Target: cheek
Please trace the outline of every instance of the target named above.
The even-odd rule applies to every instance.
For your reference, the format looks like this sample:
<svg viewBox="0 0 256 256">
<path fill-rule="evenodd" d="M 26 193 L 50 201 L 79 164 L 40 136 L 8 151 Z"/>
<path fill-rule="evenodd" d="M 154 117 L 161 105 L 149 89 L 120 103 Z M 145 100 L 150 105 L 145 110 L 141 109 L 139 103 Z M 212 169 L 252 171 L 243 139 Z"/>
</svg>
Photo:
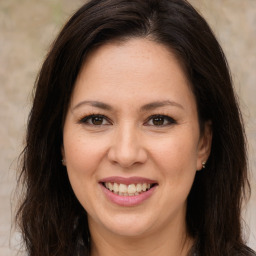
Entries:
<svg viewBox="0 0 256 256">
<path fill-rule="evenodd" d="M 86 210 L 92 208 L 91 191 L 95 191 L 96 179 L 97 172 L 103 153 L 103 149 L 99 145 L 99 144 L 86 139 L 85 136 L 79 137 L 76 138 L 73 133 L 67 133 L 64 137 L 64 149 L 66 162 L 66 166 L 70 183 L 75 194 L 77 198 L 81 204 Z"/>
<path fill-rule="evenodd" d="M 64 138 L 64 149 L 67 166 L 72 172 L 77 172 L 82 175 L 86 175 L 94 171 L 96 167 L 100 162 L 104 154 L 105 150 L 101 145 L 105 145 L 96 140 L 91 139 L 86 136 L 79 136 L 75 137 L 75 136 L 71 134 L 67 134 Z"/>
<path fill-rule="evenodd" d="M 195 140 L 193 141 L 190 136 L 173 136 L 160 143 L 155 143 L 154 149 L 152 153 L 154 163 L 159 172 L 162 176 L 165 187 L 165 193 L 172 196 L 165 199 L 170 203 L 178 204 L 183 203 L 186 199 L 193 183 L 196 172 L 197 156 L 197 141 Z"/>
<path fill-rule="evenodd" d="M 173 136 L 162 141 L 158 143 L 154 143 L 154 148 L 151 149 L 152 154 L 153 158 L 157 165 L 171 175 L 174 174 L 174 175 L 179 174 L 184 172 L 188 172 L 191 170 L 195 171 L 197 162 L 197 143 L 193 139 L 184 137 L 180 138 L 177 136 Z"/>
<path fill-rule="evenodd" d="M 163 145 L 159 145 L 159 147 L 155 149 L 155 164 L 157 167 L 163 178 L 162 182 L 163 182 L 164 187 L 162 196 L 165 205 L 171 205 L 175 208 L 178 209 L 183 206 L 187 198 L 193 184 L 196 172 L 196 146 L 192 143 L 181 143 L 181 141 L 177 142 L 172 141 L 172 143 L 167 142 Z"/>
</svg>

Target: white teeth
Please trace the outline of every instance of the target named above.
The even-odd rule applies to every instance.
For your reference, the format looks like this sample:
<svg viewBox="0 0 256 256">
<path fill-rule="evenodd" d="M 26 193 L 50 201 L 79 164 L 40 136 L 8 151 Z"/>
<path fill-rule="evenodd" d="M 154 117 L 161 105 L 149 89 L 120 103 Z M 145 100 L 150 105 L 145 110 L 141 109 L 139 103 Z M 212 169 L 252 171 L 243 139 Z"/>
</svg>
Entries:
<svg viewBox="0 0 256 256">
<path fill-rule="evenodd" d="M 119 192 L 126 193 L 127 193 L 127 186 L 123 184 L 120 184 L 119 187 Z M 130 193 L 129 190 L 128 193 Z"/>
<path fill-rule="evenodd" d="M 113 188 L 114 192 L 117 193 L 119 192 L 119 187 L 117 183 L 114 183 Z"/>
<path fill-rule="evenodd" d="M 136 189 L 139 194 L 142 190 L 142 185 L 141 184 L 137 184 Z"/>
<path fill-rule="evenodd" d="M 122 184 L 107 182 L 103 184 L 105 185 L 105 187 L 114 193 L 119 195 L 122 196 L 132 196 L 137 195 L 150 189 L 152 184 L 145 183 L 141 184 L 142 183 L 134 184 L 125 185 L 127 184 Z"/>
<path fill-rule="evenodd" d="M 108 182 L 106 183 L 105 184 L 106 188 L 107 188 L 111 191 L 113 191 L 113 187 L 112 183 Z"/>
<path fill-rule="evenodd" d="M 130 194 L 134 194 L 136 192 L 136 188 L 135 184 L 132 184 L 128 185 L 128 193 Z"/>
<path fill-rule="evenodd" d="M 108 188 L 112 191 L 113 191 L 113 187 L 112 183 L 109 182 L 108 185 L 109 187 Z"/>
</svg>

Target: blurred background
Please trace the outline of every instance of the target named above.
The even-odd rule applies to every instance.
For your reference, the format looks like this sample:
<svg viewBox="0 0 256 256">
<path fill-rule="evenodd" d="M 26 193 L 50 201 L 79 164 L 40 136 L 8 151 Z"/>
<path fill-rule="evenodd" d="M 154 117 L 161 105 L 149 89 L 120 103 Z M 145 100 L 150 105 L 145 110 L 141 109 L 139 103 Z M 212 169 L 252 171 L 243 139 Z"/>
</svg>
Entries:
<svg viewBox="0 0 256 256">
<path fill-rule="evenodd" d="M 19 235 L 12 224 L 14 215 L 16 197 L 14 193 L 16 181 L 17 160 L 23 146 L 27 118 L 31 103 L 31 91 L 37 74 L 53 39 L 69 16 L 86 1 L 80 0 L 0 0 L 0 157 L 0 256 L 15 256 L 19 247 Z M 209 23 L 223 47 L 230 65 L 236 90 L 240 98 L 240 103 L 245 121 L 249 147 L 249 158 L 251 174 L 250 178 L 252 189 L 252 194 L 249 202 L 244 209 L 243 216 L 247 225 L 245 229 L 246 237 L 249 246 L 256 250 L 256 0 L 189 0 L 206 19 Z"/>
</svg>

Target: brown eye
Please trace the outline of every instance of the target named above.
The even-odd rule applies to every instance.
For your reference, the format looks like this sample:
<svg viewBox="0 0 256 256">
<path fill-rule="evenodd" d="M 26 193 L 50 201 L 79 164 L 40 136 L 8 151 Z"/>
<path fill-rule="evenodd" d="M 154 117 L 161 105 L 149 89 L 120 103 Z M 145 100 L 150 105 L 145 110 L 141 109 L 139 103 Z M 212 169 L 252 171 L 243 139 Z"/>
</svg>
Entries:
<svg viewBox="0 0 256 256">
<path fill-rule="evenodd" d="M 176 121 L 172 118 L 168 116 L 162 115 L 153 115 L 155 116 L 151 116 L 146 123 L 146 125 L 153 126 L 157 126 L 161 127 L 162 126 L 166 126 L 171 125 L 176 123 Z"/>
<path fill-rule="evenodd" d="M 97 116 L 91 118 L 91 123 L 94 125 L 102 125 L 103 123 L 103 119 L 104 121 L 103 117 Z"/>
<path fill-rule="evenodd" d="M 108 125 L 111 124 L 107 118 L 103 115 L 99 115 L 93 114 L 95 115 L 90 115 L 83 118 L 79 121 L 80 123 L 89 125 L 94 126 Z"/>
<path fill-rule="evenodd" d="M 152 118 L 152 123 L 157 126 L 162 125 L 164 125 L 165 120 L 164 117 L 158 116 L 160 117 L 156 117 Z"/>
</svg>

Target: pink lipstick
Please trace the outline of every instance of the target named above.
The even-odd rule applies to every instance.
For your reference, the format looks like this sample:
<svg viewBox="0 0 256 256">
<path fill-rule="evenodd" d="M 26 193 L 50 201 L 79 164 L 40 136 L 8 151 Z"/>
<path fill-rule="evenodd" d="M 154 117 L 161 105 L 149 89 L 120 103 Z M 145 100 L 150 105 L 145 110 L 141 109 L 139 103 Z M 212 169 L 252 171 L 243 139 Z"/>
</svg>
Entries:
<svg viewBox="0 0 256 256">
<path fill-rule="evenodd" d="M 117 176 L 108 177 L 103 179 L 99 182 L 104 193 L 108 200 L 118 205 L 123 206 L 135 206 L 140 204 L 152 196 L 155 191 L 158 184 L 155 180 L 153 180 L 141 177 L 132 177 L 126 178 Z"/>
</svg>

